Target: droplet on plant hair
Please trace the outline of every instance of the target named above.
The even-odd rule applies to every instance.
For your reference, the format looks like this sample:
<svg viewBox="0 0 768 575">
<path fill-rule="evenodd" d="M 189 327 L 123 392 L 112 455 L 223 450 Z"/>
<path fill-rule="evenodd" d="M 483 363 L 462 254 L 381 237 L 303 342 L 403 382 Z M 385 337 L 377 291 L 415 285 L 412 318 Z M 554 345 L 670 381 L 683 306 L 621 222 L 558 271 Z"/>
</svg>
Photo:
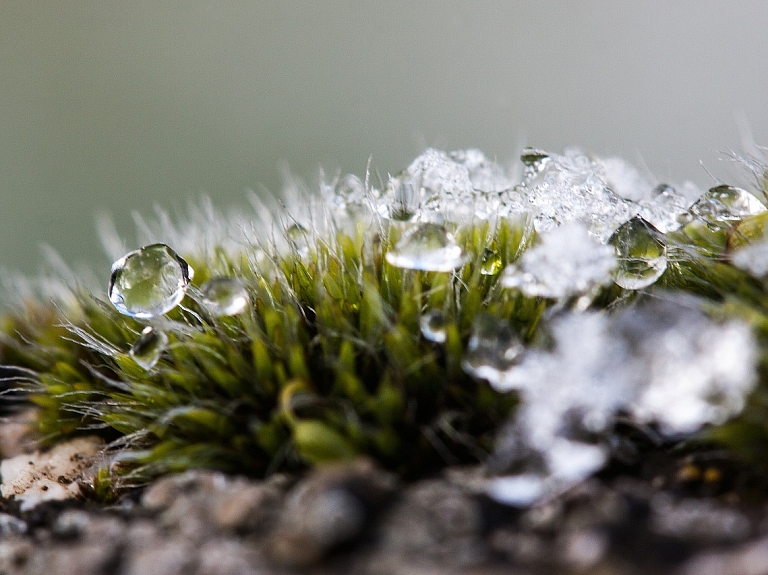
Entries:
<svg viewBox="0 0 768 575">
<path fill-rule="evenodd" d="M 435 343 L 444 343 L 446 339 L 446 319 L 444 314 L 438 310 L 431 310 L 421 316 L 419 324 L 421 332 L 424 338 Z"/>
<path fill-rule="evenodd" d="M 636 290 L 650 286 L 658 280 L 667 268 L 667 250 L 665 236 L 641 217 L 635 217 L 619 227 L 609 241 L 614 248 L 619 265 L 614 270 L 613 278 L 616 284 L 625 289 Z"/>
<path fill-rule="evenodd" d="M 247 307 L 249 300 L 247 292 L 241 281 L 235 278 L 227 277 L 216 277 L 205 283 L 201 288 L 201 302 L 211 314 L 218 317 L 223 316 L 232 316 L 242 313 Z"/>
<path fill-rule="evenodd" d="M 465 372 L 480 379 L 484 379 L 494 384 L 498 384 L 504 377 L 506 372 L 516 364 L 520 355 L 523 351 L 524 347 L 518 336 L 507 322 L 481 312 L 475 319 L 472 326 L 472 332 L 462 362 L 462 366 Z"/>
<path fill-rule="evenodd" d="M 141 319 L 147 319 L 163 315 L 177 306 L 183 299 L 194 273 L 186 261 L 167 245 L 157 243 L 130 252 L 113 263 L 108 290 L 108 297 L 117 310 L 123 314 Z"/>
<path fill-rule="evenodd" d="M 711 225 L 716 226 L 738 221 L 748 216 L 756 215 L 765 212 L 766 208 L 755 196 L 743 189 L 728 185 L 721 185 L 712 188 L 703 194 L 690 208 L 690 213 Z"/>
<path fill-rule="evenodd" d="M 146 370 L 150 370 L 155 367 L 166 348 L 168 343 L 168 337 L 164 332 L 157 330 L 151 326 L 146 326 L 132 347 L 129 353 L 136 363 Z"/>
<path fill-rule="evenodd" d="M 442 226 L 430 223 L 420 223 L 407 230 L 392 250 L 386 254 L 386 260 L 390 265 L 401 268 L 437 272 L 450 272 L 462 266 L 467 261 L 467 257 L 452 235 Z"/>
</svg>

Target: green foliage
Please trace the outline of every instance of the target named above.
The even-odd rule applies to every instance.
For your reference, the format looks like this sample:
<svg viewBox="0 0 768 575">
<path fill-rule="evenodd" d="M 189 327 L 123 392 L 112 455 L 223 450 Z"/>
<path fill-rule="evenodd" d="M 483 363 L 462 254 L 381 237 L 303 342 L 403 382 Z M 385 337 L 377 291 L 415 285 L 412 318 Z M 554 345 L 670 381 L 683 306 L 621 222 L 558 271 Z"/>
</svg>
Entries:
<svg viewBox="0 0 768 575">
<path fill-rule="evenodd" d="M 32 300 L 3 317 L 0 359 L 4 364 L 28 368 L 40 375 L 26 385 L 29 400 L 38 407 L 38 429 L 47 443 L 80 433 L 98 433 L 111 441 L 115 456 L 108 470 L 100 472 L 94 491 L 104 500 L 117 485 L 136 484 L 166 472 L 203 466 L 256 476 L 365 454 L 406 477 L 431 473 L 448 463 L 479 461 L 489 453 L 500 425 L 507 420 L 518 398 L 513 394 L 502 394 L 465 374 L 460 364 L 475 316 L 483 311 L 508 322 L 526 343 L 536 338 L 541 318 L 554 301 L 528 298 L 500 286 L 497 278 L 504 267 L 518 258 L 536 238 L 529 220 L 503 220 L 493 225 L 484 222 L 457 230 L 457 243 L 472 257 L 455 273 L 422 272 L 391 267 L 384 257 L 401 236 L 399 227 L 334 233 L 311 246 L 310 253 L 253 247 L 237 257 L 216 249 L 209 257 L 181 253 L 195 270 L 193 288 L 222 273 L 240 278 L 249 293 L 250 304 L 242 315 L 215 318 L 189 293 L 180 307 L 152 323 L 168 335 L 169 343 L 156 366 L 146 371 L 128 353 L 145 324 L 125 316 L 100 299 L 82 291 L 61 310 L 53 304 Z M 768 444 L 768 297 L 765 284 L 728 263 L 730 250 L 762 236 L 766 218 L 758 215 L 732 227 L 716 228 L 696 223 L 666 237 L 671 265 L 647 294 L 659 289 L 688 292 L 711 300 L 713 313 L 741 317 L 755 326 L 763 353 L 760 385 L 740 420 L 707 433 L 748 455 Z M 443 312 L 446 323 L 444 344 L 431 343 L 420 334 L 419 318 L 430 309 Z M 611 309 L 644 296 L 612 285 L 597 295 L 592 306 Z"/>
</svg>

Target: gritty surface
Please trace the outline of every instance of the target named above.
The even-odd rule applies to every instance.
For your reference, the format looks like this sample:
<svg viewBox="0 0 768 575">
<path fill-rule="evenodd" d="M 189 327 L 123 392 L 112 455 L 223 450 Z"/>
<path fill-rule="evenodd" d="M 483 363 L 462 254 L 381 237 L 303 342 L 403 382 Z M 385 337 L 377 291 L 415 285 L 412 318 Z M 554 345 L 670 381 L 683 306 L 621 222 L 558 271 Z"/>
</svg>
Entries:
<svg viewBox="0 0 768 575">
<path fill-rule="evenodd" d="M 503 506 L 477 493 L 485 478 L 481 468 L 453 468 L 436 477 L 405 483 L 365 461 L 319 469 L 302 477 L 277 475 L 262 481 L 202 471 L 162 478 L 111 507 L 82 500 L 45 502 L 23 513 L 18 502 L 4 497 L 0 503 L 0 574 L 239 575 L 271 573 L 458 573 L 491 574 L 585 573 L 768 574 L 768 507 L 762 501 L 766 485 L 717 450 L 686 453 L 648 453 L 639 464 L 610 466 L 607 471 L 546 502 L 525 510 Z"/>
</svg>

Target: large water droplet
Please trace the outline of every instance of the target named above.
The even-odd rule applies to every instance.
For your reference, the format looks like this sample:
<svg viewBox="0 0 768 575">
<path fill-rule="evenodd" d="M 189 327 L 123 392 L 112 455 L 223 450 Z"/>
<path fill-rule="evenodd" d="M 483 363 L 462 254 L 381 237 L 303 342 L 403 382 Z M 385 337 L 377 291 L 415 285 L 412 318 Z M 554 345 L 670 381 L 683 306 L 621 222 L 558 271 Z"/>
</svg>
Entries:
<svg viewBox="0 0 768 575">
<path fill-rule="evenodd" d="M 667 267 L 667 251 L 665 238 L 655 227 L 640 217 L 635 217 L 619 227 L 609 241 L 614 247 L 618 262 L 618 266 L 614 272 L 614 282 L 623 288 L 635 290 L 644 288 L 654 283 L 663 274 Z"/>
<path fill-rule="evenodd" d="M 386 260 L 391 265 L 402 268 L 427 271 L 442 272 L 450 272 L 462 266 L 467 260 L 461 248 L 457 245 L 453 236 L 442 226 L 430 223 L 422 223 L 414 226 L 405 233 L 392 250 L 386 254 Z"/>
<path fill-rule="evenodd" d="M 756 215 L 766 211 L 766 207 L 754 196 L 745 190 L 727 185 L 721 185 L 712 188 L 702 195 L 689 209 L 692 214 L 715 226 L 734 222 L 751 215 Z"/>
<path fill-rule="evenodd" d="M 478 378 L 487 380 L 493 384 L 497 384 L 504 378 L 505 372 L 515 365 L 524 348 L 520 340 L 507 322 L 486 314 L 481 314 L 476 317 L 472 327 L 472 333 L 462 361 L 462 366 L 465 372 Z"/>
<path fill-rule="evenodd" d="M 541 236 L 541 243 L 526 251 L 517 264 L 509 265 L 504 271 L 501 281 L 503 286 L 517 289 L 529 297 L 564 298 L 588 293 L 595 288 L 611 281 L 611 273 L 616 264 L 616 259 L 611 247 L 603 245 L 590 235 L 582 224 L 574 222 L 561 226 Z"/>
<path fill-rule="evenodd" d="M 129 253 L 113 263 L 108 290 L 109 299 L 119 312 L 136 318 L 147 319 L 167 313 L 180 303 L 193 276 L 193 270 L 186 261 L 165 244 L 153 244 Z"/>
<path fill-rule="evenodd" d="M 431 310 L 420 317 L 420 327 L 423 337 L 428 340 L 437 343 L 444 343 L 446 339 L 446 319 L 444 314 L 438 310 Z"/>
<path fill-rule="evenodd" d="M 166 334 L 151 327 L 152 326 L 146 326 L 139 337 L 132 347 L 129 353 L 136 363 L 146 370 L 154 368 L 163 352 L 167 348 L 168 338 Z"/>
<path fill-rule="evenodd" d="M 247 292 L 242 283 L 237 278 L 223 277 L 216 277 L 205 283 L 201 288 L 202 303 L 213 316 L 229 316 L 236 315 L 244 311 L 248 304 L 249 300 Z"/>
</svg>

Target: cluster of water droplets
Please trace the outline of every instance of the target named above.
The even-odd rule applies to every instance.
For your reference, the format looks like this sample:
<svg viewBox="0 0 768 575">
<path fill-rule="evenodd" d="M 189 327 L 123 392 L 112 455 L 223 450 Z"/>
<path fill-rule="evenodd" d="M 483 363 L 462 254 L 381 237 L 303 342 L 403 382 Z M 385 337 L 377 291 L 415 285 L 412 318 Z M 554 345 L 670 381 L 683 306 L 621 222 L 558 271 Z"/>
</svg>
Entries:
<svg viewBox="0 0 768 575">
<path fill-rule="evenodd" d="M 182 302 L 190 287 L 194 272 L 187 262 L 166 244 L 154 244 L 132 251 L 115 261 L 112 267 L 108 291 L 109 299 L 120 313 L 142 320 L 151 321 L 170 312 Z M 205 310 L 213 317 L 238 315 L 247 309 L 249 298 L 244 285 L 239 279 L 231 277 L 214 277 L 204 283 L 196 293 L 196 297 Z M 152 370 L 159 361 L 168 344 L 168 336 L 158 327 L 149 324 L 141 333 L 128 353 L 137 364 L 146 370 Z"/>
</svg>

